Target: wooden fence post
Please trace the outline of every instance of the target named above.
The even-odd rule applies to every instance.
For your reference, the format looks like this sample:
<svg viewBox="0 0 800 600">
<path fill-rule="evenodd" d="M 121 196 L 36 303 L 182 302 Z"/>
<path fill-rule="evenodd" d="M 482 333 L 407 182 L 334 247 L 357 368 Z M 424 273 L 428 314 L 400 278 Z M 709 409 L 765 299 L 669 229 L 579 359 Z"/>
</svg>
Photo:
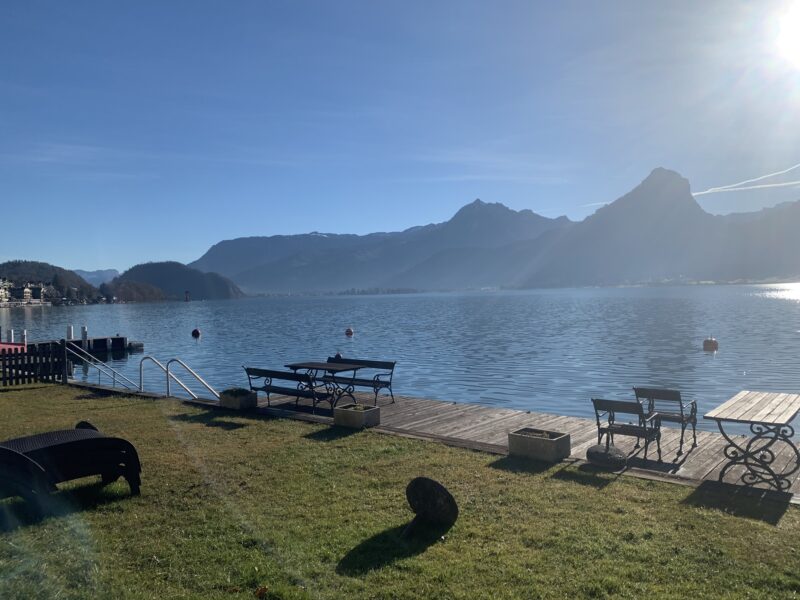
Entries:
<svg viewBox="0 0 800 600">
<path fill-rule="evenodd" d="M 66 341 L 61 338 L 60 343 L 61 349 L 60 356 L 63 362 L 62 366 L 61 377 L 61 384 L 67 384 L 68 380 L 68 361 Z"/>
</svg>

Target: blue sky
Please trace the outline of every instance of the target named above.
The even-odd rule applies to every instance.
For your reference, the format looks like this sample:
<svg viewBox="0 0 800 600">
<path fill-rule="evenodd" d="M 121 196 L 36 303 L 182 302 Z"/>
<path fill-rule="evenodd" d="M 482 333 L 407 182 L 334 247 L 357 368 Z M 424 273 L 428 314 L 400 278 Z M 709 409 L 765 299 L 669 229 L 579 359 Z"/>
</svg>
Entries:
<svg viewBox="0 0 800 600">
<path fill-rule="evenodd" d="M 446 220 L 461 206 L 477 198 L 554 217 L 563 214 L 578 220 L 631 189 L 657 165 L 677 169 L 700 191 L 749 179 L 800 164 L 800 65 L 777 54 L 774 39 L 787 2 L 415 2 L 411 1 L 47 2 L 27 1 L 0 5 L 0 260 L 19 258 L 43 260 L 71 268 L 125 268 L 150 259 L 192 261 L 218 240 L 242 236 L 318 231 L 366 233 Z M 752 210 L 800 197 L 800 188 L 786 187 L 697 196 L 705 209 L 717 213 Z M 800 179 L 800 170 L 767 181 L 776 183 Z"/>
</svg>

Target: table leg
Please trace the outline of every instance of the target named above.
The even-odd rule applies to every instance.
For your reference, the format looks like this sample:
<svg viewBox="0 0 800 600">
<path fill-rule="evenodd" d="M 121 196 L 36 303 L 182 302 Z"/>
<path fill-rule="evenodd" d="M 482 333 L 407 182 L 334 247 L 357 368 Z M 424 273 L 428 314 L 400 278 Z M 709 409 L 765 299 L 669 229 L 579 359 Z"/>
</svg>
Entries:
<svg viewBox="0 0 800 600">
<path fill-rule="evenodd" d="M 343 396 L 349 396 L 355 404 L 357 402 L 354 396 L 354 389 L 353 381 L 355 377 L 355 373 L 348 384 L 344 386 L 340 385 L 336 380 L 336 374 L 332 373 L 328 381 L 325 381 L 326 392 L 331 395 L 332 400 L 333 398 L 332 406 L 335 406 Z"/>
<path fill-rule="evenodd" d="M 744 443 L 737 443 L 725 432 L 722 421 L 717 421 L 719 430 L 728 443 L 724 450 L 724 454 L 729 461 L 720 472 L 719 481 L 722 482 L 726 473 L 736 466 L 741 465 L 746 469 L 740 478 L 745 485 L 753 485 L 759 483 L 765 483 L 780 491 L 786 491 L 792 483 L 788 476 L 800 469 L 800 453 L 791 440 L 794 434 L 794 429 L 789 425 L 779 425 L 773 426 L 761 424 L 750 424 L 750 430 L 753 436 Z M 790 469 L 779 473 L 772 468 L 777 453 L 774 449 L 775 445 L 783 443 L 787 444 L 795 454 L 794 464 Z"/>
</svg>

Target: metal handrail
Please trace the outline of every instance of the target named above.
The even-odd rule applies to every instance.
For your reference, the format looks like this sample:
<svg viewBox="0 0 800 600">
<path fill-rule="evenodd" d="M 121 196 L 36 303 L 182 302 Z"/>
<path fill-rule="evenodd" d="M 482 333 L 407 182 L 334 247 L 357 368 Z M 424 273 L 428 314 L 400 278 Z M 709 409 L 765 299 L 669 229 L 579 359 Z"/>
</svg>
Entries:
<svg viewBox="0 0 800 600">
<path fill-rule="evenodd" d="M 163 364 L 153 357 L 148 355 L 144 357 L 140 360 L 139 371 L 139 390 L 144 392 L 143 381 L 144 370 L 143 370 L 145 361 L 151 361 L 163 371 L 167 376 L 167 395 L 170 396 L 170 387 L 169 383 L 170 379 L 174 380 L 194 399 L 198 399 L 198 396 L 190 389 L 176 376 L 168 371 L 168 368 L 163 365 Z"/>
<path fill-rule="evenodd" d="M 123 374 L 112 367 L 96 358 L 72 342 L 67 341 L 65 345 L 66 351 L 72 354 L 89 365 L 97 369 L 99 374 L 104 374 L 112 379 L 112 387 L 116 387 L 117 378 L 120 378 L 120 384 L 127 389 L 138 389 L 135 383 L 128 378 Z M 125 383 L 126 381 L 130 386 Z"/>
<path fill-rule="evenodd" d="M 167 362 L 166 366 L 167 380 L 167 395 L 170 395 L 170 377 L 174 378 L 176 381 L 181 382 L 174 375 L 170 373 L 170 365 L 173 363 L 177 363 L 183 367 L 218 400 L 220 399 L 219 393 L 215 390 L 199 375 L 185 363 L 181 359 L 173 358 Z M 195 399 L 197 399 L 196 395 L 192 394 Z"/>
</svg>

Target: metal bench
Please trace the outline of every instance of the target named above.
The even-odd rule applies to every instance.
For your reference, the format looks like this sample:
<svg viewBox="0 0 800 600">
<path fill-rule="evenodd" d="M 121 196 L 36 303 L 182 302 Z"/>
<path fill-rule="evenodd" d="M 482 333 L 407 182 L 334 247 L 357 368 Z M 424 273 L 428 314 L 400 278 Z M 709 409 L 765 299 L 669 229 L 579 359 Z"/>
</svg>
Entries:
<svg viewBox="0 0 800 600">
<path fill-rule="evenodd" d="M 132 495 L 138 495 L 140 491 L 140 464 L 136 448 L 127 440 L 107 436 L 85 421 L 81 421 L 72 429 L 54 431 L 23 437 L 0 441 L 0 497 L 20 496 L 37 506 L 48 493 L 56 490 L 56 484 L 92 475 L 100 475 L 104 486 L 124 477 L 128 482 Z"/>
<path fill-rule="evenodd" d="M 646 459 L 650 441 L 656 441 L 658 452 L 658 461 L 661 462 L 660 439 L 661 435 L 660 428 L 661 422 L 659 413 L 646 414 L 644 406 L 639 401 L 626 401 L 599 399 L 592 398 L 598 430 L 598 444 L 602 444 L 602 436 L 606 435 L 606 448 L 613 443 L 615 435 L 637 437 L 636 449 L 640 446 L 640 440 L 644 439 L 644 458 Z M 636 423 L 618 422 L 616 417 L 620 415 L 632 415 L 636 417 Z"/>
<path fill-rule="evenodd" d="M 328 357 L 327 363 L 342 363 L 358 365 L 365 369 L 371 369 L 380 371 L 370 378 L 364 377 L 357 377 L 351 378 L 332 375 L 326 376 L 323 380 L 351 386 L 372 389 L 374 393 L 374 404 L 377 404 L 377 398 L 380 390 L 386 389 L 392 398 L 392 403 L 396 402 L 392 390 L 392 379 L 396 361 L 386 361 L 368 360 L 340 357 Z"/>
<path fill-rule="evenodd" d="M 678 423 L 681 425 L 681 436 L 678 457 L 683 453 L 684 436 L 687 425 L 691 424 L 693 431 L 693 447 L 697 446 L 696 438 L 697 406 L 695 401 L 684 402 L 678 390 L 654 388 L 634 387 L 633 390 L 638 401 L 647 403 L 647 413 L 658 413 L 662 421 Z"/>
<path fill-rule="evenodd" d="M 248 367 L 244 366 L 248 379 L 250 391 L 262 391 L 266 393 L 268 406 L 270 406 L 270 398 L 272 394 L 295 397 L 296 406 L 301 398 L 312 399 L 312 409 L 316 409 L 318 403 L 324 401 L 330 402 L 333 409 L 334 401 L 330 393 L 322 390 L 314 377 L 312 373 L 301 373 Z M 282 382 L 295 382 L 295 387 L 279 383 Z M 263 380 L 263 384 L 259 385 L 259 380 Z"/>
</svg>

